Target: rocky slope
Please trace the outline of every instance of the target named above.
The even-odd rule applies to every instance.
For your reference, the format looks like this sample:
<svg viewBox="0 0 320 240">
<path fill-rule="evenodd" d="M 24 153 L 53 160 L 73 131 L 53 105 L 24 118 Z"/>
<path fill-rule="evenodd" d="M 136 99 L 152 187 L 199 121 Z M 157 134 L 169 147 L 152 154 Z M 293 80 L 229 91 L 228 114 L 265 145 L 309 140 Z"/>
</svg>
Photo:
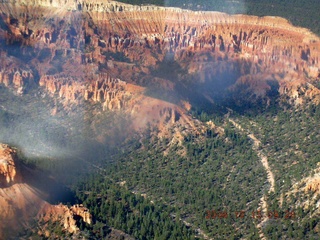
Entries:
<svg viewBox="0 0 320 240">
<path fill-rule="evenodd" d="M 59 205 L 52 205 L 45 201 L 45 193 L 24 182 L 20 173 L 17 169 L 17 165 L 19 161 L 16 156 L 16 150 L 4 144 L 0 144 L 0 176 L 1 180 L 0 197 L 0 215 L 1 219 L 0 228 L 0 239 L 11 239 L 16 234 L 24 228 L 27 229 L 31 227 L 33 221 L 42 221 L 46 223 L 49 221 L 60 221 L 65 230 L 71 233 L 76 233 L 80 231 L 77 224 L 80 219 L 89 224 L 93 223 L 91 215 L 86 208 L 81 205 L 76 205 L 69 207 L 61 204 Z"/>
<path fill-rule="evenodd" d="M 319 198 L 320 194 L 320 163 L 318 163 L 311 176 L 306 177 L 299 181 L 294 184 L 289 191 L 282 195 L 280 199 L 281 204 L 285 202 L 290 203 L 302 208 L 302 209 L 306 210 L 310 209 L 310 206 L 315 210 L 309 214 L 304 218 L 309 219 L 313 218 L 318 219 L 320 215 L 320 210 L 319 208 L 320 202 Z M 318 222 L 315 227 L 315 228 L 318 233 L 320 229 L 320 225 Z M 297 200 L 300 193 L 300 196 L 305 196 L 303 199 Z"/>
</svg>

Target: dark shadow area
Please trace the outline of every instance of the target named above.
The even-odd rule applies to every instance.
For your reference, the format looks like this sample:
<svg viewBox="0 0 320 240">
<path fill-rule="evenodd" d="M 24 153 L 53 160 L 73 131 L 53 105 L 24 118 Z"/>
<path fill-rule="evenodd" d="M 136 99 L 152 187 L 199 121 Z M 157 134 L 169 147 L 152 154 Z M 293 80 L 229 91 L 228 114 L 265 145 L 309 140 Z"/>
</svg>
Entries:
<svg viewBox="0 0 320 240">
<path fill-rule="evenodd" d="M 20 168 L 23 182 L 41 191 L 44 195 L 44 199 L 51 204 L 60 204 L 58 203 L 68 204 L 74 205 L 77 201 L 75 195 L 72 191 L 63 184 L 57 181 L 53 178 L 49 172 L 40 170 L 34 165 L 27 166 L 21 163 L 20 164 Z"/>
<path fill-rule="evenodd" d="M 281 100 L 279 92 L 279 83 L 274 80 L 268 80 L 267 82 L 271 89 L 267 91 L 265 97 L 257 96 L 252 93 L 247 91 L 247 86 L 245 85 L 237 91 L 230 94 L 226 94 L 223 100 L 223 105 L 227 108 L 231 109 L 237 114 L 251 116 L 255 116 L 267 112 L 276 112 L 280 106 Z"/>
</svg>

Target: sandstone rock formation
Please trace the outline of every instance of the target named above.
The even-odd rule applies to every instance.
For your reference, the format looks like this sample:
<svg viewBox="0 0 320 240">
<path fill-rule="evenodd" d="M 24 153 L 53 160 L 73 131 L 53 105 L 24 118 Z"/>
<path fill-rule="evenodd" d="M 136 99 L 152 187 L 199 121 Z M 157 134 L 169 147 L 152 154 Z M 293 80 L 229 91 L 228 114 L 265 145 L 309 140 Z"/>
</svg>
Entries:
<svg viewBox="0 0 320 240">
<path fill-rule="evenodd" d="M 21 176 L 17 172 L 17 168 L 15 164 L 16 152 L 16 151 L 4 144 L 0 144 L 0 186 L 3 187 L 7 187 L 12 185 L 21 181 Z"/>
<path fill-rule="evenodd" d="M 69 207 L 68 207 L 62 204 L 58 204 L 60 205 L 48 205 L 44 206 L 38 215 L 39 218 L 46 221 L 57 221 L 61 222 L 63 226 L 68 232 L 72 233 L 76 233 L 80 231 L 77 225 L 79 218 L 82 218 L 84 222 L 88 224 L 92 224 L 92 217 L 88 210 L 82 205 L 77 205 L 79 204 Z"/>
<path fill-rule="evenodd" d="M 287 20 L 277 17 L 260 17 L 240 15 L 232 15 L 216 12 L 196 12 L 174 8 L 151 6 L 135 6 L 112 1 L 90 0 L 63 1 L 57 0 L 36 0 L 32 2 L 9 0 L 0 4 L 1 27 L 0 32 L 3 46 L 18 45 L 22 50 L 3 50 L 4 54 L 13 58 L 19 58 L 19 53 L 30 61 L 24 61 L 26 66 L 17 60 L 13 67 L 1 66 L 0 83 L 13 87 L 21 94 L 34 76 L 40 76 L 39 85 L 45 89 L 52 95 L 72 104 L 77 104 L 83 100 L 95 103 L 100 103 L 103 110 L 123 110 L 133 115 L 138 124 L 159 121 L 165 110 L 171 108 L 173 113 L 187 118 L 185 104 L 193 98 L 202 97 L 212 103 L 221 98 L 221 94 L 237 98 L 240 93 L 245 96 L 250 96 L 250 101 L 259 98 L 266 99 L 268 105 L 274 93 L 289 97 L 292 104 L 302 104 L 311 100 L 316 104 L 320 104 L 320 92 L 317 84 L 320 76 L 320 39 L 306 29 L 292 26 Z M 151 86 L 158 86 L 166 91 L 168 87 L 176 99 L 175 106 L 144 96 L 144 90 Z M 153 101 L 153 106 L 142 109 Z M 173 62 L 180 70 L 172 68 Z M 181 89 L 182 84 L 188 91 Z M 183 119 L 175 116 L 171 119 Z"/>
<path fill-rule="evenodd" d="M 28 222 L 32 221 L 37 214 L 40 208 L 46 205 L 50 205 L 41 198 L 43 194 L 35 189 L 24 183 L 17 183 L 9 187 L 4 188 L 0 188 L 0 215 L 1 219 L 0 228 L 0 239 L 9 239 L 15 236 L 24 226 L 28 226 Z"/>
<path fill-rule="evenodd" d="M 28 227 L 33 220 L 56 221 L 60 221 L 65 230 L 71 233 L 75 233 L 79 231 L 77 223 L 81 217 L 85 223 L 92 224 L 92 217 L 88 210 L 83 205 L 75 205 L 70 208 L 64 205 L 52 205 L 43 200 L 46 194 L 23 182 L 23 180 L 19 171 L 16 167 L 18 160 L 16 156 L 16 150 L 4 144 L 0 144 L 0 178 L 1 182 L 0 189 L 0 216 L 1 220 L 0 225 L 0 239 L 6 239 L 11 238 L 24 227 Z"/>
<path fill-rule="evenodd" d="M 53 95 L 56 94 L 61 98 L 74 102 L 78 102 L 83 99 L 89 101 L 96 102 L 100 102 L 104 109 L 115 110 L 119 110 L 124 108 L 130 101 L 132 93 L 130 91 L 127 87 L 127 83 L 118 79 L 112 78 L 106 74 L 102 74 L 94 75 L 85 79 L 78 78 L 66 76 L 62 74 L 57 74 L 55 75 L 43 75 L 40 79 L 39 85 L 43 87 L 50 93 Z"/>
<path fill-rule="evenodd" d="M 263 97 L 271 88 L 269 81 L 278 81 L 280 94 L 290 95 L 294 103 L 301 103 L 305 100 L 299 96 L 308 96 L 317 103 L 319 102 L 319 89 L 313 85 L 312 80 L 320 77 L 320 66 L 319 55 L 320 43 L 319 38 L 307 30 L 290 25 L 287 20 L 277 17 L 259 17 L 239 15 L 231 15 L 215 12 L 196 12 L 174 8 L 168 8 L 153 6 L 134 6 L 117 2 L 96 0 L 80 1 L 37 0 L 30 3 L 20 0 L 1 4 L 1 14 L 4 27 L 0 31 L 0 36 L 9 44 L 17 42 L 23 46 L 32 46 L 37 52 L 36 68 L 40 75 L 40 84 L 53 93 L 59 92 L 59 96 L 75 101 L 81 95 L 96 102 L 101 102 L 104 109 L 121 109 L 130 98 L 124 93 L 125 89 L 110 92 L 110 86 L 103 83 L 110 81 L 111 77 L 104 79 L 99 76 L 90 77 L 92 82 L 84 84 L 78 83 L 79 75 L 87 75 L 86 65 L 99 65 L 104 67 L 114 79 L 120 78 L 124 81 L 142 85 L 147 84 L 141 75 L 150 73 L 150 69 L 170 56 L 191 75 L 195 75 L 193 83 L 204 84 L 219 81 L 224 83 L 232 91 L 248 86 L 254 95 Z M 12 84 L 19 88 L 32 73 L 17 71 L 9 73 L 2 73 L 0 81 L 6 85 Z M 60 58 L 67 59 L 61 70 L 54 69 L 60 74 L 47 74 L 51 64 Z M 232 81 L 226 81 L 225 72 L 232 73 Z M 307 87 L 306 91 L 298 92 L 300 86 Z M 101 86 L 95 85 L 94 81 L 99 81 Z M 77 72 L 70 70 L 73 65 Z M 210 94 L 211 89 L 205 95 Z"/>
<path fill-rule="evenodd" d="M 14 60 L 1 51 L 0 52 L 0 58 L 1 62 L 0 69 L 0 84 L 4 84 L 6 87 L 10 87 L 14 88 L 17 92 L 19 94 L 23 94 L 24 91 L 27 86 L 30 86 L 34 84 L 34 77 L 32 71 L 29 69 L 16 63 Z"/>
<path fill-rule="evenodd" d="M 298 105 L 311 101 L 319 105 L 320 101 L 319 79 L 320 75 L 320 38 L 305 29 L 292 26 L 287 20 L 277 17 L 260 17 L 228 14 L 216 12 L 197 12 L 175 8 L 168 8 L 153 6 L 135 6 L 107 0 L 5 0 L 0 2 L 0 84 L 14 89 L 21 95 L 30 87 L 44 92 L 66 105 L 89 103 L 105 111 L 120 111 L 132 115 L 132 127 L 137 130 L 146 128 L 150 122 L 165 130 L 161 134 L 166 134 L 172 125 L 179 126 L 172 131 L 175 137 L 170 145 L 183 140 L 183 131 L 179 132 L 179 127 L 189 129 L 198 129 L 197 122 L 186 113 L 193 105 L 193 99 L 201 98 L 212 104 L 224 94 L 236 98 L 239 94 L 251 100 L 258 98 L 265 98 L 267 105 L 271 100 L 270 92 L 290 98 L 290 103 Z M 20 226 L 35 215 L 46 220 L 52 219 L 61 220 L 64 227 L 71 232 L 77 232 L 76 220 L 80 217 L 90 225 L 91 219 L 90 213 L 81 206 L 67 207 L 62 205 L 53 206 L 42 200 L 40 193 L 27 184 L 22 183 L 14 165 L 9 161 L 0 161 L 0 179 L 6 188 L 0 188 L 0 219 L 8 219 L 6 225 L 12 227 L 17 216 L 23 215 Z M 306 183 L 306 191 L 319 192 L 319 182 L 316 178 Z M 163 92 L 169 93 L 173 100 L 169 102 Z M 208 126 L 215 129 L 214 124 L 209 121 Z M 160 91 L 156 94 L 152 95 L 154 89 Z M 0 236 L 5 229 L 0 227 Z M 41 211 L 33 206 L 41 206 Z"/>
</svg>

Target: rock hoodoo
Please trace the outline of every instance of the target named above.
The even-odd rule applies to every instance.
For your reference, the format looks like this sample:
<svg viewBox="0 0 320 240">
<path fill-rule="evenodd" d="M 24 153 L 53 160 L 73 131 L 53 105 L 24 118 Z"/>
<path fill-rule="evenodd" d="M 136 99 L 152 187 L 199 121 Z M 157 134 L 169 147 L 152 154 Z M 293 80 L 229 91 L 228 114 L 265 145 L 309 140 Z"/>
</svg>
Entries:
<svg viewBox="0 0 320 240">
<path fill-rule="evenodd" d="M 7 187 L 12 185 L 21 181 L 21 177 L 19 173 L 18 174 L 17 169 L 15 161 L 16 155 L 16 151 L 13 149 L 8 147 L 8 145 L 2 144 L 0 144 L 0 187 Z"/>
<path fill-rule="evenodd" d="M 303 102 L 302 95 L 309 99 L 319 102 L 319 90 L 312 81 L 320 76 L 320 43 L 319 38 L 307 30 L 292 26 L 287 20 L 277 17 L 259 17 L 240 15 L 232 15 L 216 12 L 196 12 L 174 8 L 151 6 L 135 6 L 112 1 L 91 0 L 87 1 L 42 1 L 38 0 L 31 3 L 19 0 L 1 4 L 0 11 L 4 28 L 0 29 L 0 36 L 7 44 L 18 43 L 24 46 L 32 46 L 36 53 L 34 62 L 41 78 L 40 85 L 45 85 L 49 92 L 59 92 L 59 96 L 68 98 L 74 101 L 80 95 L 102 103 L 105 109 L 118 109 L 123 107 L 129 98 L 123 93 L 124 89 L 110 90 L 111 77 L 140 85 L 143 81 L 143 74 L 150 74 L 150 69 L 170 56 L 191 74 L 195 74 L 194 84 L 215 81 L 225 81 L 225 72 L 233 72 L 233 81 L 225 83 L 227 88 L 233 85 L 233 90 L 246 86 L 258 96 L 264 96 L 272 87 L 269 82 L 278 82 L 278 90 L 280 94 L 288 95 L 297 103 Z M 12 84 L 17 88 L 23 86 L 22 83 L 32 78 L 32 72 L 17 70 L 1 71 L 0 81 L 6 85 Z M 80 77 L 87 74 L 85 65 L 99 65 L 109 72 L 110 77 L 105 78 L 100 76 L 91 77 L 92 82 L 84 81 L 76 82 Z M 59 67 L 57 61 L 65 58 L 65 64 Z M 304 92 L 297 92 L 300 86 L 309 88 Z M 94 85 L 96 81 L 100 82 L 99 89 Z M 50 62 L 51 68 L 47 67 Z"/>
<path fill-rule="evenodd" d="M 183 102 L 188 102 L 195 95 L 199 95 L 210 102 L 214 101 L 216 96 L 222 93 L 235 96 L 239 93 L 248 96 L 252 96 L 251 100 L 260 97 L 270 102 L 270 98 L 276 94 L 287 96 L 292 104 L 302 104 L 309 101 L 320 103 L 320 91 L 317 84 L 320 76 L 320 39 L 306 29 L 293 26 L 285 19 L 277 17 L 260 17 L 240 15 L 230 15 L 218 12 L 197 12 L 175 8 L 152 6 L 134 6 L 113 1 L 87 0 L 82 1 L 36 0 L 31 3 L 21 0 L 10 0 L 0 4 L 0 13 L 1 19 L 0 38 L 4 46 L 19 45 L 22 50 L 3 49 L 1 55 L 16 58 L 22 55 L 28 60 L 24 71 L 21 63 L 1 66 L 0 83 L 16 88 L 20 94 L 36 74 L 40 79 L 39 84 L 51 94 L 76 104 L 82 99 L 100 104 L 104 110 L 124 110 L 132 114 L 149 98 L 141 98 L 143 91 L 133 92 L 129 90 L 128 85 L 147 88 L 155 84 L 165 89 L 170 81 L 172 91 L 181 90 L 181 85 L 190 90 L 186 95 L 173 93 L 180 100 L 175 102 L 183 109 Z M 180 70 L 172 69 L 173 62 Z"/>
</svg>

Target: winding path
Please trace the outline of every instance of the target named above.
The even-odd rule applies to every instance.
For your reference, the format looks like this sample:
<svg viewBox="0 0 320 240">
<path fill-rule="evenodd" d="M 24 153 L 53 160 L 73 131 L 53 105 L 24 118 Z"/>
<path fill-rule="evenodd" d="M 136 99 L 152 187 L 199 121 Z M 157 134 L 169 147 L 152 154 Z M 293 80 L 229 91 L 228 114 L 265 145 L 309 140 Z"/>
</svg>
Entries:
<svg viewBox="0 0 320 240">
<path fill-rule="evenodd" d="M 240 125 L 230 118 L 228 118 L 229 122 L 230 122 L 239 130 L 245 133 L 253 142 L 252 149 L 256 152 L 258 157 L 259 157 L 261 162 L 267 173 L 267 179 L 270 185 L 268 193 L 269 192 L 270 193 L 275 191 L 275 181 L 274 176 L 270 168 L 268 163 L 268 159 L 263 153 L 261 149 L 259 148 L 261 144 L 261 141 L 257 139 L 254 135 L 254 134 L 248 132 L 248 130 L 244 130 L 241 125 Z M 263 231 L 262 233 L 262 228 L 264 224 L 268 219 L 267 215 L 268 209 L 266 198 L 265 194 L 264 193 L 260 199 L 260 207 L 262 214 L 261 222 L 255 226 L 258 228 L 259 232 L 260 239 L 265 240 L 266 240 L 266 236 L 265 238 Z"/>
</svg>

